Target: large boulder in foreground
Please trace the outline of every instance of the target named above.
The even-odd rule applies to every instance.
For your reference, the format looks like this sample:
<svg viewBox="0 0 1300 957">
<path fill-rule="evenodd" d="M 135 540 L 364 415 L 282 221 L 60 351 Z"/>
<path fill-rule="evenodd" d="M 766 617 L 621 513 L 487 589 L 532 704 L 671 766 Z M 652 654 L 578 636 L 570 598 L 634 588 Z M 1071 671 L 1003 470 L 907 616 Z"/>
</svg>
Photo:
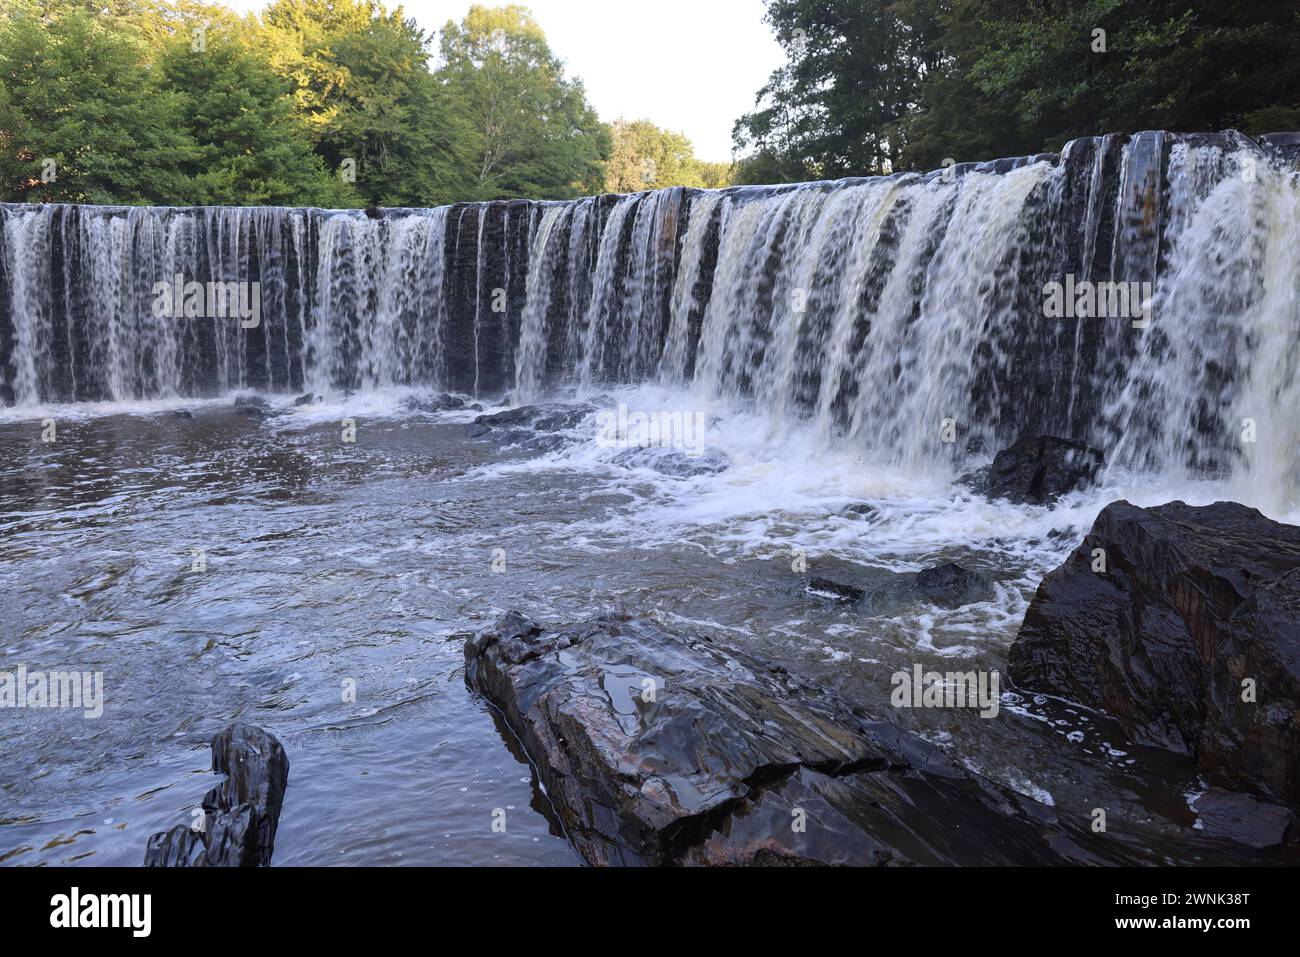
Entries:
<svg viewBox="0 0 1300 957">
<path fill-rule="evenodd" d="M 976 490 L 993 499 L 1004 499 L 1021 504 L 1047 504 L 1068 493 L 1093 482 L 1104 464 L 1104 456 L 1100 451 L 1070 440 L 1045 435 L 1023 437 L 1008 448 L 998 452 L 990 466 L 963 479 Z"/>
<path fill-rule="evenodd" d="M 1145 510 L 1121 500 L 1104 508 L 1080 546 L 1042 581 L 1009 654 L 1010 678 L 1021 688 L 1057 695 L 1110 713 L 1133 740 L 1193 756 L 1208 783 L 1300 807 L 1300 527 L 1273 522 L 1254 509 L 1230 501 L 1197 508 L 1177 501 Z M 1095 556 L 1105 554 L 1105 572 L 1094 571 Z M 1242 700 L 1253 685 L 1255 701 Z"/>
<path fill-rule="evenodd" d="M 198 832 L 189 825 L 179 825 L 169 831 L 152 835 L 147 844 L 145 866 L 267 866 L 270 862 L 290 766 L 283 747 L 273 735 L 253 725 L 238 722 L 215 735 L 211 743 L 213 772 L 227 776 L 203 798 L 204 828 Z"/>
<path fill-rule="evenodd" d="M 1133 859 L 1047 807 L 960 769 L 937 748 L 887 722 L 872 721 L 826 690 L 705 638 L 668 634 L 649 621 L 612 616 L 551 630 L 513 612 L 465 642 L 466 680 L 492 703 L 529 754 L 548 797 L 576 848 L 591 864 L 982 864 L 1112 863 Z"/>
</svg>

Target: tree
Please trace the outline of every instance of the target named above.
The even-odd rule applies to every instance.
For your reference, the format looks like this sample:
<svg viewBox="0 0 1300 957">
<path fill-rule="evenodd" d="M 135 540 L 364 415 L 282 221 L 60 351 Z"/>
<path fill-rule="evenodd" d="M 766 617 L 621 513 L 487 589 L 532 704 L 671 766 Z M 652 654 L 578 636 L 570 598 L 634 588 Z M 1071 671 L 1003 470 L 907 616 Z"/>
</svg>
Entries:
<svg viewBox="0 0 1300 957">
<path fill-rule="evenodd" d="M 206 31 L 201 42 L 185 31 L 166 45 L 159 64 L 161 89 L 177 96 L 185 130 L 196 145 L 195 157 L 185 167 L 196 202 L 218 205 L 311 205 L 335 208 L 359 205 L 359 196 L 339 176 L 331 176 L 312 149 L 305 127 L 296 114 L 289 83 L 227 30 Z"/>
<path fill-rule="evenodd" d="M 682 134 L 661 129 L 647 120 L 627 121 L 619 118 L 611 127 L 611 154 L 606 166 L 605 191 L 623 193 L 676 186 L 717 188 L 728 184 L 727 165 L 704 163 L 696 159 L 691 142 Z"/>
<path fill-rule="evenodd" d="M 92 16 L 78 9 L 51 12 L 42 20 L 21 9 L 0 27 L 0 180 L 6 200 L 30 202 L 86 202 L 106 204 L 187 203 L 195 195 L 184 168 L 196 159 L 196 146 L 183 128 L 181 98 L 175 91 L 161 90 L 146 65 L 146 49 L 140 41 L 114 29 L 111 19 Z"/>
<path fill-rule="evenodd" d="M 450 110 L 452 100 L 428 70 L 428 37 L 399 9 L 391 12 L 372 0 L 280 0 L 265 13 L 264 55 L 294 84 L 298 106 L 318 151 L 330 169 L 354 171 L 357 190 L 368 204 L 432 206 L 465 198 L 472 185 L 467 171 L 468 130 Z"/>
<path fill-rule="evenodd" d="M 471 199 L 487 199 L 526 196 L 542 199 L 563 199 L 600 191 L 604 182 L 604 162 L 610 150 L 609 134 L 588 103 L 580 81 L 565 79 L 562 63 L 552 54 L 541 28 L 526 9 L 516 6 L 491 9 L 474 5 L 459 25 L 449 21 L 442 31 L 441 50 L 442 65 L 435 74 L 454 102 L 456 111 L 468 123 L 468 153 L 473 159 Z"/>
<path fill-rule="evenodd" d="M 791 58 L 760 92 L 759 108 L 738 121 L 733 138 L 745 154 L 736 174 L 743 183 L 936 168 L 946 157 L 961 161 L 1056 150 L 1078 136 L 1158 128 L 1182 131 L 1238 129 L 1255 134 L 1300 125 L 1300 12 L 1292 5 L 1235 0 L 823 0 L 768 0 L 767 17 Z"/>
<path fill-rule="evenodd" d="M 786 180 L 826 178 L 890 172 L 897 164 L 902 143 L 897 124 L 914 108 L 923 71 L 938 58 L 930 31 L 922 27 L 922 12 L 929 14 L 933 1 L 898 4 L 877 0 L 768 0 L 765 16 L 791 59 L 773 74 L 757 96 L 756 110 L 739 119 L 732 134 L 738 148 L 766 157 L 761 167 Z M 912 20 L 899 16 L 902 8 L 913 14 Z"/>
</svg>

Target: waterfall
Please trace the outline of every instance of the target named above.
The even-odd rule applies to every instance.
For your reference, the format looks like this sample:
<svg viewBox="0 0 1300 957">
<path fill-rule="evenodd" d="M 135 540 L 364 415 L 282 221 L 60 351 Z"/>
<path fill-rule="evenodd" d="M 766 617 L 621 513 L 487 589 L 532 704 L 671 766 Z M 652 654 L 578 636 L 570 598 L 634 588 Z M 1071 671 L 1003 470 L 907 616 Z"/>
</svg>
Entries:
<svg viewBox="0 0 1300 957">
<path fill-rule="evenodd" d="M 915 471 L 948 468 L 1028 433 L 1050 433 L 1094 444 L 1121 467 L 1230 478 L 1257 499 L 1269 488 L 1296 500 L 1300 391 L 1300 203 L 1295 136 L 1145 133 L 1078 139 L 1056 154 L 957 166 L 939 172 L 772 187 L 660 191 L 559 202 L 517 201 L 375 211 L 0 205 L 0 402 L 11 405 L 217 395 L 239 389 L 322 391 L 414 386 L 531 401 L 559 389 L 584 392 L 648 380 L 689 389 L 702 403 L 720 399 L 751 405 L 777 429 L 808 428 L 824 443 L 854 445 L 867 457 Z M 1044 307 L 1049 282 L 1150 284 L 1149 320 L 1053 314 Z M 261 313 L 256 325 L 226 316 L 160 314 L 156 289 L 177 279 L 196 284 L 256 284 Z"/>
</svg>

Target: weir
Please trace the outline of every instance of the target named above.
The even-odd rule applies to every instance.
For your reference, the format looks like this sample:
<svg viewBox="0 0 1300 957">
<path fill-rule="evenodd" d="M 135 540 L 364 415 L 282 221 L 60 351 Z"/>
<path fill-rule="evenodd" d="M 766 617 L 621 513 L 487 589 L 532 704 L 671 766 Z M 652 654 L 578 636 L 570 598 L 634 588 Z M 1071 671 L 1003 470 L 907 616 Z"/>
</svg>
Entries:
<svg viewBox="0 0 1300 957">
<path fill-rule="evenodd" d="M 1239 479 L 1295 499 L 1300 422 L 1300 187 L 1297 136 L 1145 133 L 1077 139 L 1055 154 L 961 165 L 933 173 L 715 191 L 677 189 L 558 202 L 509 201 L 363 212 L 280 208 L 134 208 L 0 205 L 0 403 L 17 406 L 162 397 L 202 397 L 249 389 L 290 392 L 421 386 L 526 402 L 556 391 L 593 392 L 614 384 L 659 381 L 696 390 L 701 400 L 734 399 L 891 463 L 925 467 L 991 451 L 1026 433 L 1058 435 L 1103 448 L 1112 464 Z M 188 282 L 258 283 L 261 322 L 253 329 L 227 319 L 185 319 L 156 314 L 154 286 L 181 276 Z M 1046 315 L 1045 288 L 1069 275 L 1087 282 L 1152 283 L 1151 322 L 1142 329 L 1123 319 Z M 957 443 L 937 441 L 944 419 L 955 421 Z M 1248 421 L 1257 442 L 1241 440 Z"/>
</svg>

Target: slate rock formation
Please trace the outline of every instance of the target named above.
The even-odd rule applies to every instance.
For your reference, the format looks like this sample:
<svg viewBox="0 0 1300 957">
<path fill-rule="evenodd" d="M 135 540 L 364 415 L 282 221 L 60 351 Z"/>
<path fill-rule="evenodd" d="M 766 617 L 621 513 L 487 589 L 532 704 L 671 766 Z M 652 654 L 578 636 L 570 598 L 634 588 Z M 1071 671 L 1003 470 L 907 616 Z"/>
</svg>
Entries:
<svg viewBox="0 0 1300 957">
<path fill-rule="evenodd" d="M 1114 715 L 1132 740 L 1192 756 L 1210 785 L 1249 792 L 1265 799 L 1300 808 L 1300 528 L 1272 521 L 1253 508 L 1226 501 L 1198 508 L 1178 501 L 1147 509 L 1120 500 L 1104 508 L 1079 547 L 1040 583 L 1009 656 L 1009 675 L 1018 687 L 1060 696 Z M 1105 572 L 1092 570 L 1104 555 Z"/>
<path fill-rule="evenodd" d="M 887 722 L 873 721 L 836 696 L 784 670 L 700 637 L 669 634 L 647 620 L 610 616 L 551 630 L 514 611 L 465 641 L 466 681 L 495 707 L 512 733 L 521 741 L 568 836 L 588 863 L 606 865 L 739 864 L 743 865 L 1116 863 L 1141 859 L 1141 852 L 1090 835 L 1087 825 L 958 768 L 942 751 Z"/>
<path fill-rule="evenodd" d="M 584 419 L 596 411 L 596 406 L 588 403 L 576 404 L 550 403 L 537 405 L 525 405 L 495 413 L 478 415 L 468 427 L 467 436 L 471 438 L 482 438 L 534 452 L 554 451 L 570 443 L 571 437 L 566 434 L 580 425 Z"/>
<path fill-rule="evenodd" d="M 998 452 L 990 466 L 962 478 L 973 488 L 993 499 L 1003 498 L 1018 504 L 1048 504 L 1071 491 L 1085 486 L 1094 480 L 1104 464 L 1104 456 L 1100 451 L 1070 440 L 1044 435 L 1022 437 L 1009 447 Z"/>
<path fill-rule="evenodd" d="M 232 866 L 249 867 L 269 865 L 274 847 L 274 840 L 287 783 L 289 763 L 283 747 L 273 735 L 253 725 L 238 722 L 215 735 L 211 742 L 213 771 L 227 777 L 203 797 L 205 827 L 200 832 L 185 824 L 151 836 L 147 845 L 144 866 Z"/>
</svg>

